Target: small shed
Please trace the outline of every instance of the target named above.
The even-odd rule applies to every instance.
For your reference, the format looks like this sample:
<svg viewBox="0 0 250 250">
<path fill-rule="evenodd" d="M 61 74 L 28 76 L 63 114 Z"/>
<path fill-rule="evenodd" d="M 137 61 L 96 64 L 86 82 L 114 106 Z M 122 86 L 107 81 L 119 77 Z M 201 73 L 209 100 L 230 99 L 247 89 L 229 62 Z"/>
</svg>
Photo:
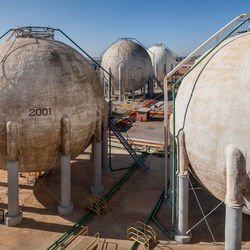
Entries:
<svg viewBox="0 0 250 250">
<path fill-rule="evenodd" d="M 138 108 L 140 109 L 136 110 L 136 120 L 139 121 L 144 122 L 148 120 L 149 118 L 149 116 L 150 108 Z"/>
</svg>

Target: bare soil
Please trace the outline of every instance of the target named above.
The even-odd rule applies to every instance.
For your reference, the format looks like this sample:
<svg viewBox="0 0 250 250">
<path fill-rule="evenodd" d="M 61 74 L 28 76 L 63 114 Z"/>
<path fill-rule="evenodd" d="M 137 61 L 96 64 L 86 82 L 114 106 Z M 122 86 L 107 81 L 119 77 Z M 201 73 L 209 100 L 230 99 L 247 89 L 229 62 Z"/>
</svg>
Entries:
<svg viewBox="0 0 250 250">
<path fill-rule="evenodd" d="M 72 161 L 72 200 L 74 204 L 74 211 L 71 215 L 63 216 L 58 215 L 57 210 L 58 203 L 60 199 L 60 168 L 53 168 L 50 174 L 34 182 L 34 176 L 27 174 L 19 178 L 20 182 L 20 205 L 23 212 L 23 220 L 21 224 L 16 227 L 10 227 L 0 224 L 0 249 L 27 249 L 45 249 L 59 237 L 82 216 L 85 214 L 84 201 L 92 196 L 89 191 L 92 180 L 93 163 L 90 159 L 90 148 L 85 153 L 81 155 L 74 161 Z M 108 203 L 108 209 L 106 213 L 100 217 L 96 216 L 88 223 L 89 231 L 89 235 L 93 235 L 97 232 L 100 232 L 101 239 L 97 249 L 127 249 L 131 246 L 132 242 L 127 240 L 126 230 L 137 221 L 145 221 L 150 213 L 164 186 L 164 158 L 160 158 L 155 156 L 149 156 L 147 162 L 150 166 L 150 171 L 146 174 L 137 170 L 121 188 L 111 199 Z M 208 223 L 217 242 L 217 248 L 214 244 L 208 230 L 205 222 L 200 223 L 192 232 L 192 239 L 190 245 L 181 245 L 169 240 L 151 220 L 149 224 L 156 231 L 158 243 L 151 249 L 224 249 L 224 233 L 225 207 L 223 203 L 215 212 L 208 217 Z M 129 166 L 134 162 L 125 150 L 114 149 L 112 159 L 112 167 L 117 168 Z M 197 189 L 196 192 L 205 214 L 212 210 L 220 201 L 219 201 L 202 189 Z M 189 223 L 190 227 L 197 223 L 203 217 L 192 192 L 190 190 L 190 204 Z M 7 210 L 7 178 L 6 171 L 0 170 L 0 208 Z M 105 193 L 119 180 L 126 170 L 122 171 L 114 172 L 103 176 L 103 183 L 105 187 Z M 242 249 L 250 249 L 250 216 L 243 215 L 243 242 Z M 171 212 L 168 207 L 162 206 L 156 218 L 170 231 L 171 216 Z"/>
</svg>

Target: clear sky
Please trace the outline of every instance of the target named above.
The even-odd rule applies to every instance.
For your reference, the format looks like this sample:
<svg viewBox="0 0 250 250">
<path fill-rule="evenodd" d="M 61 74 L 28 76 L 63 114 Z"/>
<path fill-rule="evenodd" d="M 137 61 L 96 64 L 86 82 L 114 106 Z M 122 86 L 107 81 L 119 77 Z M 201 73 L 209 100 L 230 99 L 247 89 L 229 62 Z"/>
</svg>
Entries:
<svg viewBox="0 0 250 250">
<path fill-rule="evenodd" d="M 99 56 L 101 52 L 107 48 L 117 37 L 135 37 L 148 48 L 155 43 L 164 43 L 180 56 L 186 55 L 194 49 L 220 28 L 240 14 L 250 12 L 250 0 L 140 0 L 51 0 L 15 0 L 7 1 L 5 0 L 1 2 L 0 27 L 0 35 L 10 28 L 18 26 L 34 25 L 55 27 L 59 27 L 83 48 L 93 56 Z M 57 37 L 60 41 L 63 37 L 59 36 Z"/>
</svg>

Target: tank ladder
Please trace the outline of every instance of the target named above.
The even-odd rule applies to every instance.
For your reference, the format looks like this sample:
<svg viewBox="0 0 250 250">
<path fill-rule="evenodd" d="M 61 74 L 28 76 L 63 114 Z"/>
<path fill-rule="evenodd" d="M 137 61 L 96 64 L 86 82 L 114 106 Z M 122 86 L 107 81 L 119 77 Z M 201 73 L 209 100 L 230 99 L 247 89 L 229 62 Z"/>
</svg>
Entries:
<svg viewBox="0 0 250 250">
<path fill-rule="evenodd" d="M 134 226 L 127 229 L 127 239 L 129 240 L 133 240 L 144 246 L 145 249 L 149 250 L 150 244 L 152 242 L 156 244 L 156 234 L 152 227 L 149 226 L 139 221 L 135 223 Z"/>
<path fill-rule="evenodd" d="M 113 132 L 117 138 L 118 138 L 121 143 L 126 149 L 134 160 L 143 171 L 147 172 L 149 169 L 149 167 L 145 165 L 142 159 L 138 156 L 136 152 L 130 145 L 121 133 L 120 131 L 113 122 L 111 118 L 110 121 L 110 127 Z"/>
</svg>

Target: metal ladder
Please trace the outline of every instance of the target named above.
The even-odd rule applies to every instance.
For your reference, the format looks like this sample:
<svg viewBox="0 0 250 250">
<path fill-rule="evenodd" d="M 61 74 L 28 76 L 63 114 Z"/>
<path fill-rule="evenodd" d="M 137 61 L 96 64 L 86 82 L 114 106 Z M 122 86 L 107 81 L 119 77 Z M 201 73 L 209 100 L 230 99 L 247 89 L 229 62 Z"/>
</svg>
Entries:
<svg viewBox="0 0 250 250">
<path fill-rule="evenodd" d="M 126 149 L 134 160 L 143 171 L 147 172 L 149 169 L 149 167 L 145 165 L 143 161 L 137 154 L 134 150 L 129 144 L 123 136 L 120 131 L 116 126 L 110 118 L 110 127 L 111 129 L 114 133 L 121 143 Z"/>
</svg>

